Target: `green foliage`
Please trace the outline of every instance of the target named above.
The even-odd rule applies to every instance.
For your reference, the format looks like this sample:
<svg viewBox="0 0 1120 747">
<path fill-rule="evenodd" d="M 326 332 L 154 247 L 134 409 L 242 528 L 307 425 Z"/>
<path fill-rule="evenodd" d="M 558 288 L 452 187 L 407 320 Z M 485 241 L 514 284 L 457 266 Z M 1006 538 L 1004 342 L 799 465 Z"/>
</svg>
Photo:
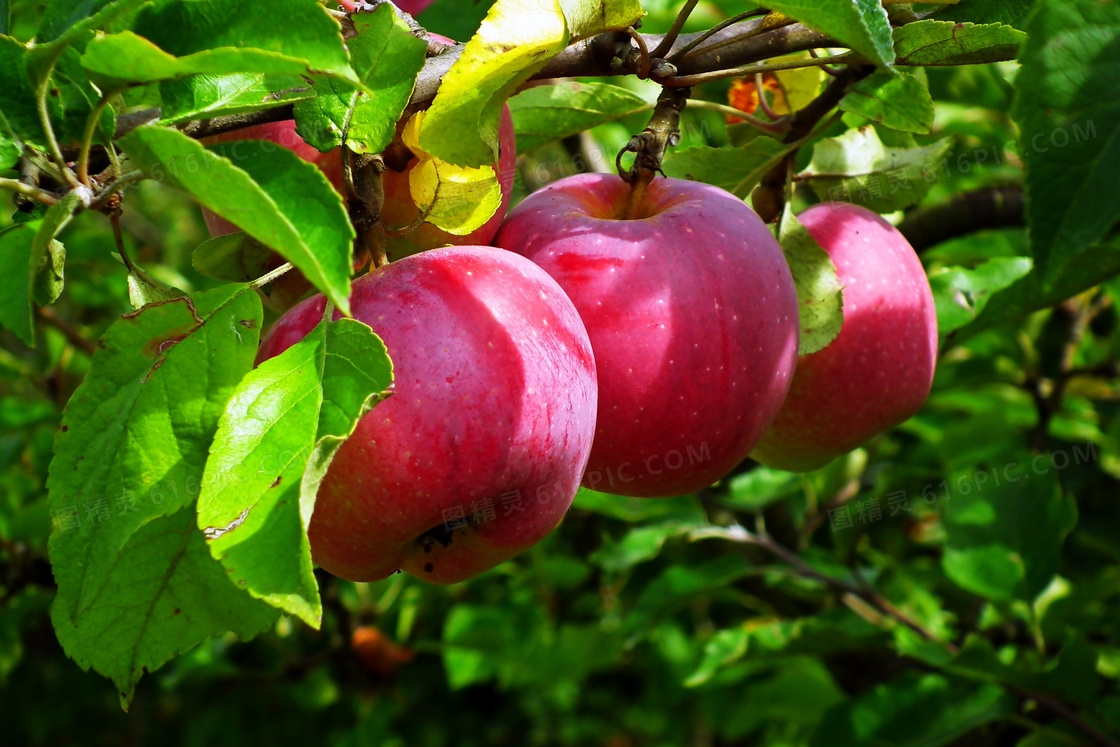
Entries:
<svg viewBox="0 0 1120 747">
<path fill-rule="evenodd" d="M 1113 3 L 1099 3 L 1092 0 L 1065 0 L 1042 3 L 1027 24 L 1030 33 L 1021 58 L 1023 68 L 1016 80 L 1016 98 L 1013 113 L 1021 129 L 1027 172 L 1028 206 L 1033 254 L 1044 288 L 1057 282 L 1058 274 L 1081 252 L 1100 241 L 1120 219 L 1120 207 L 1113 198 L 1116 173 L 1120 165 L 1120 105 L 1115 94 L 1120 82 L 1120 7 Z"/>
<path fill-rule="evenodd" d="M 358 35 L 349 46 L 358 79 L 369 90 L 378 92 L 372 98 L 353 85 L 326 76 L 315 83 L 316 97 L 296 104 L 295 109 L 298 132 L 307 142 L 325 152 L 343 144 L 344 134 L 347 147 L 357 153 L 378 153 L 391 142 L 396 123 L 408 102 L 415 76 L 423 65 L 425 44 L 410 33 L 406 24 L 388 6 L 383 6 L 368 21 L 359 16 L 354 22 Z"/>
<path fill-rule="evenodd" d="M 519 149 L 529 149 L 554 140 L 578 134 L 593 127 L 651 109 L 651 103 L 628 89 L 609 84 L 584 82 L 563 82 L 558 84 L 537 86 L 524 91 L 512 97 L 509 102 Z"/>
<path fill-rule="evenodd" d="M 246 375 L 231 397 L 219 423 L 202 479 L 197 518 L 215 558 L 221 561 L 231 579 L 254 595 L 318 628 L 322 612 L 306 533 L 318 488 L 337 449 L 353 431 L 359 418 L 383 397 L 392 380 L 392 367 L 383 344 L 364 323 L 346 320 L 324 322 L 298 344 Z"/>
<path fill-rule="evenodd" d="M 215 146 L 209 151 L 196 141 L 173 130 L 160 127 L 141 127 L 122 139 L 122 146 L 132 161 L 144 173 L 197 199 L 199 203 L 244 229 L 252 237 L 275 250 L 301 270 L 309 280 L 326 293 L 343 312 L 348 314 L 352 245 L 355 234 L 338 195 L 321 172 L 286 149 L 263 141 L 239 141 Z M 214 153 L 229 152 L 230 159 Z"/>
<path fill-rule="evenodd" d="M 779 0 L 768 5 L 772 10 L 779 11 L 846 44 L 869 60 L 880 65 L 891 65 L 896 57 L 891 44 L 891 31 L 886 12 L 880 3 L 875 0 L 849 0 L 833 3 L 819 3 L 808 0 Z"/>
<path fill-rule="evenodd" d="M 660 86 L 628 74 L 563 80 L 521 88 L 561 53 L 604 30 L 621 31 L 642 17 L 641 33 L 666 33 L 683 4 L 679 0 L 437 2 L 419 15 L 420 24 L 466 42 L 456 62 L 425 61 L 425 46 L 389 6 L 351 16 L 352 28 L 314 0 L 0 0 L 0 190 L 24 193 L 0 216 L 0 743 L 38 744 L 877 745 L 1017 744 L 1024 747 L 1120 742 L 1120 13 L 1115 2 L 967 0 L 909 9 L 908 3 L 773 1 L 778 13 L 831 38 L 877 69 L 832 99 L 829 111 L 793 131 L 781 117 L 761 129 L 729 122 L 727 80 L 698 83 L 681 118 L 681 143 L 666 153 L 665 173 L 720 186 L 747 200 L 763 181 L 789 198 L 775 229 L 798 282 L 804 353 L 824 347 L 837 334 L 844 310 L 832 266 L 793 217 L 817 200 L 849 199 L 926 238 L 908 219 L 919 210 L 951 204 L 948 221 L 968 224 L 951 239 L 920 250 L 934 293 L 943 348 L 926 407 L 907 422 L 813 473 L 794 475 L 748 461 L 701 494 L 649 501 L 583 490 L 551 536 L 501 567 L 454 587 L 437 587 L 403 574 L 373 583 L 347 583 L 313 568 L 305 529 L 321 481 L 336 450 L 382 397 L 391 396 L 392 363 L 382 341 L 354 320 L 324 321 L 303 341 L 255 367 L 260 341 L 279 308 L 271 271 L 284 260 L 346 312 L 358 248 L 377 248 L 362 217 L 317 168 L 266 141 L 202 145 L 225 115 L 295 120 L 307 142 L 322 151 L 382 152 L 402 132 L 423 66 L 447 70 L 411 151 L 447 203 L 433 210 L 430 223 L 470 212 L 473 220 L 498 200 L 491 173 L 485 203 L 467 189 L 452 193 L 451 164 L 490 165 L 507 99 L 518 133 L 517 196 L 577 170 L 613 168 L 614 156 L 647 122 Z M 961 196 L 1025 186 L 1025 212 L 1007 227 Z M 683 25 L 690 35 L 745 10 L 736 0 L 702 2 Z M 764 96 L 813 99 L 835 79 L 801 89 L 797 80 L 777 73 Z M 200 204 L 244 231 L 205 241 Z M 598 59 L 574 73 L 635 71 L 642 58 Z M 596 40 L 627 58 L 627 36 Z"/>
<path fill-rule="evenodd" d="M 505 102 L 521 84 L 567 46 L 570 41 L 614 29 L 624 29 L 640 18 L 641 10 L 636 0 L 568 0 L 547 11 L 539 11 L 539 5 L 525 0 L 498 0 L 490 10 L 477 35 L 467 43 L 459 60 L 444 77 L 424 123 L 421 140 L 424 150 L 449 163 L 476 168 L 497 161 L 499 119 Z M 464 132 L 459 123 L 478 124 L 478 133 L 471 128 Z M 533 14 L 534 24 L 524 24 L 526 14 Z"/>
<path fill-rule="evenodd" d="M 951 141 L 944 139 L 920 147 L 891 147 L 884 145 L 876 129 L 867 126 L 847 131 L 843 136 L 820 140 L 814 148 L 812 161 L 800 177 L 809 183 L 820 199 L 851 201 L 878 212 L 889 212 L 907 207 L 920 201 L 929 189 L 929 176 L 936 163 L 949 152 Z"/>
<path fill-rule="evenodd" d="M 975 64 L 1003 60 L 1014 56 L 1026 36 L 1023 32 L 1001 24 L 990 24 L 954 23 L 949 21 L 925 20 L 903 26 L 895 30 L 893 35 L 898 64 L 922 66 L 937 66 Z"/>
<path fill-rule="evenodd" d="M 787 204 L 778 227 L 778 238 L 790 267 L 797 290 L 800 320 L 799 355 L 806 355 L 825 348 L 840 332 L 843 320 L 843 294 L 834 263 L 793 214 L 791 205 Z"/>
<path fill-rule="evenodd" d="M 772 138 L 760 135 L 739 148 L 729 149 L 706 146 L 695 146 L 672 151 L 666 157 L 664 167 L 666 174 L 672 177 L 701 181 L 718 186 L 744 199 L 748 196 L 764 175 L 777 165 L 792 151 L 791 147 Z"/>
<path fill-rule="evenodd" d="M 919 133 L 929 133 L 934 117 L 933 101 L 926 87 L 918 77 L 910 74 L 881 71 L 855 85 L 845 96 L 840 105 L 841 109 L 859 114 L 874 122 L 899 131 Z"/>
</svg>

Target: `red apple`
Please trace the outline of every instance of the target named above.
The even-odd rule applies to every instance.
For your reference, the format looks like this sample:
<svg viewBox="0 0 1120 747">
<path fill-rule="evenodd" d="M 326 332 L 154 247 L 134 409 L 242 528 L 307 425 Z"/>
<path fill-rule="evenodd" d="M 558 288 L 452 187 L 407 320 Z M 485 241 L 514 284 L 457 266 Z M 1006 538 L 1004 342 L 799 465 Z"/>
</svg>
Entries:
<svg viewBox="0 0 1120 747">
<path fill-rule="evenodd" d="M 395 367 L 394 393 L 364 417 L 336 455 L 321 486 L 309 528 L 313 560 L 331 573 L 356 581 L 373 581 L 402 569 L 435 583 L 455 583 L 493 567 L 537 542 L 558 524 L 572 501 L 587 462 L 593 438 L 597 396 L 595 366 L 588 337 L 576 310 L 555 281 L 527 259 L 489 247 L 447 247 L 418 254 L 376 269 L 355 281 L 350 303 L 354 317 L 366 323 L 384 340 Z M 321 320 L 325 301 L 321 294 L 297 304 L 272 327 L 257 359 L 272 358 L 305 336 Z"/>
<path fill-rule="evenodd" d="M 573 301 L 589 333 L 599 374 L 599 410 L 595 440 L 584 485 L 602 491 L 631 496 L 668 496 L 693 492 L 717 481 L 746 457 L 779 409 L 792 377 L 799 335 L 797 297 L 790 272 L 779 245 L 756 214 L 742 200 L 719 188 L 696 182 L 656 177 L 650 184 L 634 219 L 623 219 L 630 187 L 615 175 L 585 174 L 563 179 L 533 193 L 515 208 L 498 234 L 496 245 L 527 256 L 554 277 Z"/>
<path fill-rule="evenodd" d="M 905 421 L 919 410 L 929 394 L 936 363 L 938 336 L 935 307 L 928 279 L 914 250 L 900 232 L 876 214 L 864 208 L 844 203 L 822 203 L 804 211 L 798 219 L 833 260 L 844 289 L 842 328 L 837 338 L 824 349 L 799 358 L 791 389 L 778 416 L 751 456 L 767 466 L 794 471 L 813 470 L 868 441 L 873 436 Z"/>
<path fill-rule="evenodd" d="M 513 122 L 507 105 L 503 110 L 499 131 L 499 161 L 494 166 L 502 193 L 502 203 L 496 212 L 483 226 L 464 236 L 450 234 L 429 223 L 424 223 L 407 235 L 387 239 L 386 249 L 389 260 L 394 260 L 436 247 L 448 245 L 488 245 L 494 238 L 508 209 L 515 173 L 516 147 Z M 203 141 L 209 144 L 241 140 L 263 140 L 276 143 L 295 152 L 302 159 L 319 166 L 339 194 L 345 194 L 340 148 L 323 154 L 307 143 L 296 133 L 294 119 L 252 126 L 210 137 Z M 382 220 L 388 228 L 403 228 L 411 225 L 421 212 L 412 200 L 409 184 L 409 173 L 420 162 L 413 157 L 401 172 L 390 168 L 383 173 L 384 203 L 382 209 Z M 239 230 L 235 225 L 203 208 L 203 214 L 211 236 L 220 236 Z M 433 39 L 451 46 L 456 42 L 437 34 L 429 34 Z M 236 145 L 225 154 L 236 161 Z"/>
</svg>

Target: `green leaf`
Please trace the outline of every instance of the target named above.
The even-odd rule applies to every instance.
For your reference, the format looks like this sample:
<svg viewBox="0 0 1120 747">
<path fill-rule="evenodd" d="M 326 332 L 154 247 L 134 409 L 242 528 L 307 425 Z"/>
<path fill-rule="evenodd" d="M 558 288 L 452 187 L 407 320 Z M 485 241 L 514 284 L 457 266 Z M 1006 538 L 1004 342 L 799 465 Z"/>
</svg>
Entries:
<svg viewBox="0 0 1120 747">
<path fill-rule="evenodd" d="M 184 291 L 169 285 L 152 276 L 139 266 L 134 265 L 127 278 L 129 300 L 134 309 L 138 309 L 148 304 L 169 301 L 187 295 Z"/>
<path fill-rule="evenodd" d="M 263 141 L 237 141 L 214 146 L 213 152 L 181 132 L 157 126 L 141 126 L 119 141 L 135 165 L 155 179 L 191 195 L 204 206 L 233 223 L 292 262 L 317 287 L 324 292 L 339 309 L 349 316 L 349 299 L 352 243 L 355 234 L 341 199 L 321 171 L 288 150 Z M 237 163 L 214 154 L 223 150 L 237 155 Z"/>
<path fill-rule="evenodd" d="M 304 77 L 251 73 L 239 73 L 227 75 L 199 75 L 180 80 L 164 80 L 159 85 L 161 100 L 160 123 L 175 124 L 197 119 L 252 112 L 311 98 L 316 94 L 310 84 Z"/>
<path fill-rule="evenodd" d="M 61 268 L 58 264 L 60 253 L 63 260 L 66 254 L 54 238 L 82 208 L 81 197 L 75 192 L 70 192 L 48 209 L 41 221 L 17 225 L 0 233 L 0 268 L 5 279 L 0 285 L 0 324 L 10 329 L 28 345 L 34 346 L 35 342 L 32 307 L 36 294 L 43 300 L 61 286 Z M 42 271 L 45 285 L 40 287 L 37 278 Z M 57 269 L 58 281 L 51 281 Z"/>
<path fill-rule="evenodd" d="M 1030 272 L 1033 261 L 1024 257 L 996 257 L 973 268 L 955 267 L 944 268 L 930 274 L 929 278 L 937 312 L 938 331 L 942 337 L 974 321 L 987 305 L 993 295 L 1010 286 Z"/>
<path fill-rule="evenodd" d="M 34 89 L 26 69 L 27 48 L 16 40 L 7 36 L 0 36 L 0 122 L 9 133 L 9 137 L 38 144 L 45 144 L 45 138 L 36 108 Z"/>
<path fill-rule="evenodd" d="M 38 45 L 54 42 L 51 46 L 65 46 L 88 32 L 104 28 L 110 21 L 143 5 L 147 0 L 80 0 L 76 3 L 72 0 L 50 0 L 42 16 L 36 38 Z"/>
<path fill-rule="evenodd" d="M 396 125 L 412 93 L 416 75 L 424 65 L 426 44 L 412 34 L 408 26 L 389 5 L 382 5 L 373 13 L 355 14 L 353 21 L 357 34 L 347 42 L 358 78 L 373 94 L 367 95 L 343 81 L 324 79 L 315 82 L 316 98 L 299 102 L 295 109 L 297 132 L 311 145 L 324 152 L 343 144 L 343 129 L 347 129 L 346 146 L 358 153 L 378 153 L 392 141 Z"/>
<path fill-rule="evenodd" d="M 267 264 L 273 255 L 271 250 L 244 232 L 235 232 L 207 240 L 192 253 L 192 265 L 199 272 L 208 277 L 231 282 L 248 282 L 261 276 L 267 271 Z"/>
<path fill-rule="evenodd" d="M 958 22 L 969 22 L 981 24 L 998 23 L 1009 25 L 1021 30 L 1025 30 L 1025 22 L 1035 4 L 1035 0 L 962 0 L 959 4 L 938 12 L 938 17 L 947 16 Z"/>
<path fill-rule="evenodd" d="M 572 505 L 573 509 L 592 512 L 630 523 L 638 522 L 657 517 L 677 516 L 689 519 L 702 519 L 705 514 L 693 496 L 683 496 L 660 499 L 653 501 L 643 498 L 620 496 L 594 491 L 582 487 L 578 490 Z"/>
<path fill-rule="evenodd" d="M 721 502 L 736 510 L 751 512 L 761 511 L 770 505 L 799 491 L 800 483 L 798 475 L 784 470 L 779 470 L 758 466 L 749 471 L 732 477 L 728 482 L 728 495 L 721 498 Z"/>
<path fill-rule="evenodd" d="M 0 172 L 9 169 L 17 165 L 22 151 L 22 143 L 16 138 L 4 132 L 4 128 L 0 123 Z"/>
<path fill-rule="evenodd" d="M 1025 667 L 1020 664 L 1009 664 L 1002 660 L 989 641 L 977 634 L 970 635 L 956 655 L 952 655 L 943 646 L 920 639 L 911 629 L 899 628 L 897 634 L 899 652 L 951 674 L 983 682 L 990 682 L 1030 691 L 1048 693 L 1066 701 L 1071 701 L 1082 707 L 1090 707 L 1099 694 L 1103 682 L 1097 672 L 1098 652 L 1079 635 L 1075 634 L 1058 655 L 1043 666 Z"/>
<path fill-rule="evenodd" d="M 1081 253 L 1045 285 L 1043 277 L 1036 268 L 1004 290 L 995 294 L 978 314 L 975 321 L 954 333 L 952 339 L 958 343 L 994 327 L 1020 319 L 1037 310 L 1051 306 L 1098 285 L 1120 274 L 1120 246 L 1100 245 L 1090 247 Z"/>
<path fill-rule="evenodd" d="M 666 156 L 662 166 L 669 177 L 697 180 L 723 188 L 741 198 L 746 199 L 765 174 L 785 157 L 791 150 L 790 146 L 766 136 L 758 136 L 741 147 L 734 149 L 700 146 L 671 150 Z"/>
<path fill-rule="evenodd" d="M 894 30 L 894 41 L 898 64 L 921 66 L 951 66 L 1012 60 L 1017 56 L 1019 48 L 1026 36 L 1023 32 L 1002 24 L 986 24 L 958 23 L 928 19 L 903 25 Z"/>
<path fill-rule="evenodd" d="M 879 0 L 837 0 L 825 3 L 814 0 L 775 0 L 767 3 L 766 7 L 783 13 L 847 45 L 877 65 L 890 65 L 895 59 L 891 42 L 891 30 L 886 13 Z"/>
<path fill-rule="evenodd" d="M 515 127 L 516 140 L 520 149 L 527 150 L 542 144 L 574 135 L 604 123 L 649 110 L 652 103 L 626 88 L 605 83 L 565 81 L 551 85 L 536 86 L 521 92 L 508 101 Z"/>
<path fill-rule="evenodd" d="M 672 565 L 643 589 L 633 610 L 626 620 L 627 631 L 634 637 L 639 636 L 662 616 L 669 614 L 673 609 L 701 595 L 714 592 L 749 574 L 752 570 L 752 565 L 744 556 L 722 556 L 698 565 Z"/>
<path fill-rule="evenodd" d="M 189 507 L 168 516 L 162 516 L 145 524 L 109 555 L 91 560 L 89 585 L 97 587 L 82 595 L 79 609 L 73 610 L 72 590 L 61 585 L 51 615 L 56 634 L 66 654 L 84 669 L 92 668 L 112 679 L 119 692 L 122 707 L 127 708 L 142 673 L 154 671 L 175 655 L 188 651 L 206 638 L 230 631 L 244 641 L 269 628 L 278 616 L 275 610 L 244 593 L 231 583 L 222 566 L 211 558 Z M 52 564 L 58 579 L 59 565 L 67 566 L 70 559 L 53 551 L 57 532 L 52 538 Z"/>
<path fill-rule="evenodd" d="M 973 491 L 971 472 L 949 482 L 959 489 L 945 505 L 943 518 L 947 538 L 941 566 L 952 581 L 970 592 L 993 599 L 1004 600 L 1019 599 L 1031 601 L 1048 585 L 1057 569 L 1063 541 L 1076 523 L 1077 510 L 1072 497 L 1063 496 L 1055 471 L 1034 469 L 1038 458 L 1025 455 L 999 466 L 996 471 L 1005 478 L 1000 485 L 981 485 Z M 1041 456 L 1047 469 L 1050 464 Z"/>
<path fill-rule="evenodd" d="M 933 122 L 934 114 L 933 101 L 924 83 L 915 75 L 891 71 L 880 71 L 858 83 L 849 90 L 840 103 L 841 110 L 853 112 L 892 129 L 917 133 L 929 133 Z"/>
<path fill-rule="evenodd" d="M 699 521 L 678 521 L 674 520 L 635 529 L 630 531 L 617 542 L 609 542 L 591 555 L 590 560 L 608 572 L 620 573 L 657 556 L 665 542 L 673 538 L 686 535 L 698 528 L 707 524 Z"/>
<path fill-rule="evenodd" d="M 51 239 L 43 251 L 38 254 L 35 266 L 32 271 L 33 276 L 32 287 L 32 302 L 39 306 L 46 306 L 51 304 L 60 296 L 64 283 L 64 269 L 66 254 L 65 248 L 59 241 Z"/>
<path fill-rule="evenodd" d="M 638 0 L 553 0 L 545 6 L 535 0 L 498 0 L 491 8 L 477 33 L 465 46 L 461 55 L 444 77 L 423 124 L 421 143 L 426 152 L 451 164 L 478 168 L 498 161 L 498 129 L 503 105 L 520 86 L 572 41 L 607 31 L 625 29 L 643 16 Z"/>
<path fill-rule="evenodd" d="M 232 73 L 248 73 L 282 75 L 298 75 L 307 71 L 307 62 L 280 53 L 250 48 L 223 48 L 201 51 L 179 57 L 170 55 L 151 42 L 129 31 L 97 37 L 89 43 L 81 59 L 82 65 L 99 86 L 106 89 L 164 80 L 176 79 L 198 74 L 217 75 Z"/>
<path fill-rule="evenodd" d="M 0 35 L 5 35 L 9 34 L 10 5 L 9 0 L 0 0 Z"/>
<path fill-rule="evenodd" d="M 1016 699 L 997 686 L 950 679 L 936 674 L 907 673 L 896 679 L 877 686 L 866 694 L 845 701 L 828 710 L 809 743 L 810 747 L 877 747 L 882 744 L 897 747 L 936 747 L 947 744 L 986 723 L 1004 718 L 1015 711 Z"/>
<path fill-rule="evenodd" d="M 743 657 L 747 652 L 749 641 L 749 631 L 744 627 L 716 631 L 705 643 L 702 660 L 684 682 L 685 687 L 696 687 L 707 682 L 720 670 Z"/>
<path fill-rule="evenodd" d="M 318 628 L 322 613 L 306 532 L 317 490 L 337 449 L 353 430 L 360 418 L 384 396 L 392 380 L 392 366 L 382 341 L 363 323 L 347 319 L 322 323 L 297 344 L 253 370 L 242 381 L 222 416 L 204 473 L 197 520 L 209 542 L 211 554 L 223 564 L 231 578 L 253 595 Z"/>
<path fill-rule="evenodd" d="M 791 271 L 797 292 L 800 318 L 799 355 L 808 355 L 824 348 L 839 335 L 843 321 L 843 290 L 834 264 L 828 255 L 794 216 L 791 205 L 787 202 L 778 229 L 778 238 Z"/>
<path fill-rule="evenodd" d="M 272 0 L 268 3 L 245 3 L 238 0 L 209 0 L 205 2 L 186 0 L 169 0 L 144 6 L 131 29 L 136 35 L 143 37 L 173 57 L 185 57 L 201 52 L 227 48 L 263 50 L 306 61 L 311 71 L 331 74 L 357 82 L 354 72 L 349 65 L 338 22 L 316 0 Z"/>
<path fill-rule="evenodd" d="M 56 528 L 50 539 L 50 558 L 59 590 L 54 612 L 56 627 L 69 655 L 112 677 L 129 695 L 144 666 L 153 669 L 176 652 L 217 630 L 200 634 L 190 620 L 208 615 L 209 605 L 197 597 L 177 600 L 176 583 L 190 589 L 215 585 L 241 596 L 216 564 L 195 581 L 191 567 L 209 566 L 190 554 L 206 547 L 193 526 L 193 511 L 179 511 L 193 504 L 217 421 L 240 378 L 252 367 L 262 318 L 260 299 L 248 286 L 227 286 L 211 291 L 150 306 L 121 318 L 106 331 L 80 388 L 71 396 L 56 442 L 47 485 Z M 105 642 L 107 625 L 131 631 L 109 647 Z M 158 558 L 161 565 L 136 566 L 136 557 Z M 176 621 L 167 606 L 181 607 L 186 614 Z M 158 625 L 149 619 L 156 609 L 167 611 Z M 130 624 L 117 621 L 127 601 L 124 613 Z"/>
<path fill-rule="evenodd" d="M 892 212 L 914 204 L 924 197 L 930 186 L 930 168 L 948 153 L 951 147 L 951 139 L 945 138 L 926 146 L 909 148 L 884 147 L 874 127 L 866 127 L 850 130 L 839 137 L 822 140 L 815 145 L 810 166 L 798 176 L 809 183 L 820 199 L 854 202 L 880 213 Z"/>
<path fill-rule="evenodd" d="M 1035 265 L 1046 287 L 1055 282 L 1060 270 L 1085 248 L 1099 242 L 1120 218 L 1120 203 L 1115 198 L 1120 188 L 1120 4 L 1093 0 L 1052 0 L 1040 4 L 1028 23 L 1029 36 L 1020 59 L 1022 67 L 1014 82 L 1017 93 L 1011 114 L 1021 129 L 1021 150 L 1026 164 L 1027 214 Z"/>
<path fill-rule="evenodd" d="M 34 264 L 32 249 L 37 225 L 32 222 L 14 226 L 0 233 L 0 276 L 6 279 L 0 286 L 0 325 L 14 332 L 19 339 L 31 347 L 35 344 L 35 334 L 32 313 L 32 302 L 30 272 Z M 28 278 L 23 283 L 19 278 Z"/>
</svg>

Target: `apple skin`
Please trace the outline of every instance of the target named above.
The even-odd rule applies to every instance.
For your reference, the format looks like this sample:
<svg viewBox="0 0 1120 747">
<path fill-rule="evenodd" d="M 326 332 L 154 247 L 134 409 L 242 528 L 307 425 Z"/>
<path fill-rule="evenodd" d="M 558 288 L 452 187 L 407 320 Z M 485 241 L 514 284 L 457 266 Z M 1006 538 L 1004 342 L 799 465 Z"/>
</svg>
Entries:
<svg viewBox="0 0 1120 747">
<path fill-rule="evenodd" d="M 509 108 L 504 106 L 499 127 L 499 161 L 494 167 L 502 194 L 502 202 L 494 214 L 483 226 L 464 236 L 450 234 L 429 223 L 422 223 L 417 229 L 406 235 L 386 238 L 386 252 L 390 261 L 444 245 L 489 245 L 499 229 L 508 209 L 516 172 L 516 145 L 513 120 Z M 340 148 L 323 153 L 306 143 L 296 132 L 294 119 L 251 126 L 205 138 L 203 142 L 213 144 L 241 140 L 263 140 L 276 143 L 294 152 L 302 159 L 319 167 L 339 194 L 345 194 Z M 387 228 L 398 229 L 410 226 L 421 213 L 411 198 L 409 175 L 419 161 L 413 157 L 402 172 L 388 167 L 381 177 L 384 194 L 382 219 Z M 204 219 L 212 238 L 240 230 L 232 223 L 203 208 Z M 430 38 L 449 46 L 456 44 L 452 39 L 436 34 L 429 34 Z M 236 146 L 232 146 L 226 155 L 236 160 Z M 398 3 L 401 8 L 407 10 L 405 5 Z"/>
<path fill-rule="evenodd" d="M 312 559 L 330 573 L 355 581 L 375 581 L 402 569 L 425 580 L 442 584 L 459 582 L 491 568 L 539 541 L 561 521 L 579 486 L 593 441 L 597 396 L 595 365 L 588 336 L 573 305 L 553 279 L 526 259 L 491 247 L 448 247 L 428 251 L 378 268 L 354 281 L 351 302 L 353 317 L 368 324 L 384 341 L 395 367 L 394 393 L 361 418 L 354 433 L 339 449 L 321 486 L 309 528 Z M 261 346 L 258 362 L 275 356 L 305 336 L 323 317 L 325 299 L 319 294 L 296 305 L 274 325 Z M 463 509 L 468 527 L 445 532 L 446 510 Z M 491 500 L 495 518 L 472 521 L 473 503 Z M 522 511 L 504 505 L 503 498 L 519 492 Z"/>
<path fill-rule="evenodd" d="M 938 346 L 936 312 L 928 279 L 918 256 L 900 232 L 875 213 L 861 207 L 843 203 L 822 203 L 805 210 L 798 219 L 833 260 L 843 289 L 844 322 L 838 337 L 825 348 L 799 358 L 791 389 L 778 416 L 751 456 L 766 466 L 793 471 L 818 469 L 834 458 L 860 446 L 874 436 L 914 416 L 927 399 L 934 376 Z"/>
<path fill-rule="evenodd" d="M 588 488 L 621 495 L 652 497 L 686 494 L 712 485 L 746 457 L 778 411 L 793 373 L 800 330 L 796 291 L 782 250 L 760 218 L 741 200 L 716 186 L 658 177 L 649 184 L 636 219 L 620 220 L 631 188 L 615 175 L 583 174 L 559 180 L 530 195 L 513 210 L 497 236 L 496 245 L 527 256 L 556 279 L 577 307 L 590 336 L 599 374 L 599 411 L 594 445 L 583 484 Z"/>
</svg>

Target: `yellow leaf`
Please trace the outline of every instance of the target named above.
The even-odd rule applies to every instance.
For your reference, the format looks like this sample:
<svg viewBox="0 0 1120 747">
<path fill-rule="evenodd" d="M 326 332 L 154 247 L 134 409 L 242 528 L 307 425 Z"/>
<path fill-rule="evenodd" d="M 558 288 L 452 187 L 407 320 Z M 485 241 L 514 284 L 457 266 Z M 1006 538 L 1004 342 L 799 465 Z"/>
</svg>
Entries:
<svg viewBox="0 0 1120 747">
<path fill-rule="evenodd" d="M 801 109 L 816 97 L 827 74 L 819 66 L 772 72 L 777 79 L 784 95 L 776 97 L 773 107 L 776 114 L 782 115 Z M 767 62 L 774 63 L 806 59 L 811 58 L 807 51 L 772 59 Z"/>
<path fill-rule="evenodd" d="M 444 77 L 420 132 L 424 150 L 451 163 L 476 167 L 497 162 L 499 123 L 503 104 L 521 85 L 573 40 L 610 30 L 626 28 L 642 16 L 638 0 L 497 0 L 459 58 Z"/>
<path fill-rule="evenodd" d="M 477 168 L 455 166 L 434 158 L 423 159 L 409 173 L 409 184 L 412 198 L 422 212 L 427 211 L 426 221 L 453 235 L 466 235 L 481 227 L 494 215 L 502 200 L 502 193 L 492 166 Z"/>
</svg>

